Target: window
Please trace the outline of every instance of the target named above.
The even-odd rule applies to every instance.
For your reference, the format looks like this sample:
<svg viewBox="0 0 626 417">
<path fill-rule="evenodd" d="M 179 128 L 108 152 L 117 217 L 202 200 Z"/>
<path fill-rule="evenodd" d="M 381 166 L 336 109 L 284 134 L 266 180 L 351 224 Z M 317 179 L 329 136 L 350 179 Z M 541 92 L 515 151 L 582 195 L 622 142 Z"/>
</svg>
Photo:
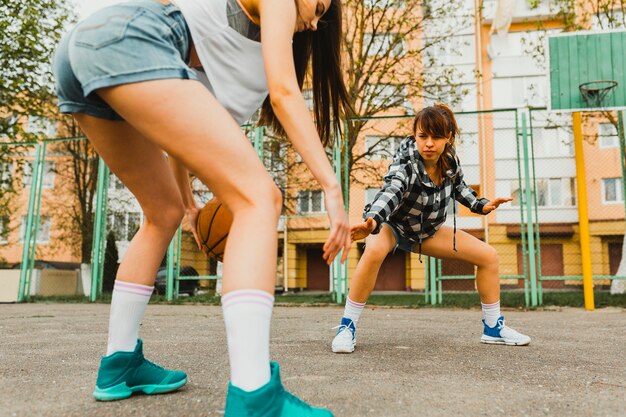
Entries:
<svg viewBox="0 0 626 417">
<path fill-rule="evenodd" d="M 407 89 L 405 85 L 383 84 L 370 84 L 365 87 L 365 95 L 364 99 L 369 102 L 371 106 L 384 108 L 403 107 L 412 109 L 412 107 L 407 100 Z"/>
<path fill-rule="evenodd" d="M 50 218 L 47 216 L 40 216 L 40 221 L 37 232 L 36 240 L 37 244 L 44 243 L 48 243 L 50 239 Z M 24 242 L 26 229 L 27 218 L 26 216 L 22 216 L 20 224 L 20 232 L 19 230 L 20 242 L 22 243 Z"/>
<path fill-rule="evenodd" d="M 52 138 L 56 136 L 57 130 L 55 121 L 48 118 L 30 115 L 32 116 L 29 116 L 26 128 L 26 132 L 45 136 L 47 138 Z"/>
<path fill-rule="evenodd" d="M 313 111 L 313 104 L 314 106 L 313 98 L 313 94 L 312 89 L 304 89 L 302 92 L 303 97 L 307 106 L 310 111 Z"/>
<path fill-rule="evenodd" d="M 9 162 L 2 162 L 0 165 L 1 170 L 0 171 L 0 189 L 6 190 L 11 188 L 12 182 L 13 164 Z"/>
<path fill-rule="evenodd" d="M 198 178 L 194 178 L 191 183 L 192 192 L 194 196 L 198 198 L 200 205 L 204 205 L 213 198 L 213 194 Z"/>
<path fill-rule="evenodd" d="M 366 33 L 364 34 L 363 43 L 363 53 L 366 53 L 368 57 L 377 56 L 399 56 L 405 51 L 404 41 L 397 32 L 387 32 L 378 34 Z"/>
<path fill-rule="evenodd" d="M 399 8 L 404 7 L 405 0 L 364 0 L 364 5 L 368 8 L 374 8 L 387 9 L 393 7 Z"/>
<path fill-rule="evenodd" d="M 424 45 L 426 46 L 425 53 L 426 57 L 430 58 L 429 63 L 434 65 L 441 64 L 471 64 L 475 63 L 475 40 L 474 35 L 460 35 L 443 38 L 424 38 Z"/>
<path fill-rule="evenodd" d="M 141 213 L 135 213 L 128 213 L 128 223 L 126 239 L 128 241 L 132 240 L 133 236 L 137 233 L 141 225 Z"/>
<path fill-rule="evenodd" d="M 53 161 L 45 160 L 43 168 L 44 170 L 43 175 L 42 188 L 53 188 L 54 184 L 55 172 L 55 166 Z M 33 166 L 35 161 L 28 161 L 24 164 L 23 171 L 23 183 L 24 187 L 29 187 L 32 183 Z"/>
<path fill-rule="evenodd" d="M 478 140 L 479 140 L 478 133 L 474 132 L 466 132 L 464 131 L 457 139 L 455 142 L 455 146 L 458 154 L 463 165 L 479 164 L 479 150 L 480 148 Z"/>
<path fill-rule="evenodd" d="M 284 184 L 285 166 L 287 156 L 287 144 L 276 139 L 272 139 L 264 143 L 265 151 L 264 158 L 265 156 L 265 161 L 264 161 L 266 168 L 276 180 L 280 180 Z"/>
<path fill-rule="evenodd" d="M 307 213 L 325 213 L 324 199 L 323 192 L 319 190 L 308 190 L 306 191 L 300 191 L 298 194 L 298 213 L 306 214 Z"/>
<path fill-rule="evenodd" d="M 365 137 L 366 157 L 369 160 L 383 160 L 392 159 L 405 137 L 397 136 L 383 136 L 369 135 Z"/>
<path fill-rule="evenodd" d="M 532 138 L 533 149 L 535 157 L 550 157 L 573 156 L 574 154 L 573 132 L 568 128 L 560 126 L 561 127 L 545 127 L 542 129 L 534 129 Z"/>
<path fill-rule="evenodd" d="M 0 138 L 5 138 L 14 137 L 16 132 L 15 131 L 15 127 L 19 118 L 13 114 L 8 116 L 0 116 Z"/>
<path fill-rule="evenodd" d="M 600 148 L 615 148 L 619 146 L 619 138 L 618 134 L 617 129 L 612 123 L 600 123 L 598 126 L 598 140 Z"/>
<path fill-rule="evenodd" d="M 116 212 L 109 215 L 108 224 L 108 230 L 113 231 L 116 241 L 131 241 L 141 225 L 142 219 L 142 213 L 138 212 Z"/>
<path fill-rule="evenodd" d="M 603 203 L 619 203 L 624 202 L 623 187 L 621 178 L 606 178 L 602 180 L 602 199 Z"/>
<path fill-rule="evenodd" d="M 527 77 L 518 77 L 496 78 L 492 79 L 493 101 L 493 108 L 507 108 L 527 106 L 544 106 L 547 102 L 548 92 L 546 76 L 529 76 Z"/>
<path fill-rule="evenodd" d="M 380 188 L 369 188 L 365 189 L 365 204 L 369 204 L 373 202 L 376 195 L 380 190 Z"/>
<path fill-rule="evenodd" d="M 617 6 L 614 8 L 606 8 L 606 6 L 599 6 L 602 7 L 600 11 L 592 14 L 592 29 L 597 30 L 606 30 L 626 27 L 626 17 L 624 13 L 624 7 L 622 2 L 622 6 Z"/>
<path fill-rule="evenodd" d="M 542 207 L 572 207 L 576 206 L 575 186 L 575 178 L 569 177 L 567 178 L 545 178 L 537 179 L 535 192 L 537 201 L 537 206 Z M 521 197 L 520 193 L 524 193 L 525 187 L 519 187 L 519 182 L 515 180 L 511 182 L 511 195 L 513 199 L 512 206 L 519 206 Z"/>
<path fill-rule="evenodd" d="M 0 219 L 0 244 L 8 244 L 9 226 L 10 220 L 8 216 L 1 216 Z"/>
<path fill-rule="evenodd" d="M 113 174 L 111 174 L 109 178 L 109 189 L 112 190 L 123 190 L 126 188 L 124 184 Z"/>
</svg>

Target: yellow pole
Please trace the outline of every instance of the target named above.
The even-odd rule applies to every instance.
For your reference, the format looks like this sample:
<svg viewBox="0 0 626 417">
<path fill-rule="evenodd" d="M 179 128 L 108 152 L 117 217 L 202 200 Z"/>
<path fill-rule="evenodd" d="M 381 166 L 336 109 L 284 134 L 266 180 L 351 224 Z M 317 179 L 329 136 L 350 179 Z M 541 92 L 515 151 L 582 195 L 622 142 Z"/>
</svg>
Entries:
<svg viewBox="0 0 626 417">
<path fill-rule="evenodd" d="M 582 260 L 583 282 L 585 309 L 589 310 L 595 310 L 592 274 L 588 210 L 584 159 L 581 112 L 573 112 L 573 128 L 575 148 L 575 154 L 577 178 L 577 186 L 578 206 L 580 237 L 581 254 Z"/>
</svg>

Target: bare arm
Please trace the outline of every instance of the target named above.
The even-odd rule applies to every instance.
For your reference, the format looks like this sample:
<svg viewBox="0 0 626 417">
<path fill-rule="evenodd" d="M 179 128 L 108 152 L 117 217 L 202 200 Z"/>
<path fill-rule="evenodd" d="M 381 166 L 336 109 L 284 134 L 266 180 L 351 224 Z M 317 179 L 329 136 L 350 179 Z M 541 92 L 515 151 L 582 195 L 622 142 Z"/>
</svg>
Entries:
<svg viewBox="0 0 626 417">
<path fill-rule="evenodd" d="M 200 209 L 194 199 L 189 179 L 189 174 L 187 168 L 175 158 L 169 155 L 168 160 L 171 169 L 175 179 L 182 198 L 190 228 L 199 249 L 201 248 L 197 234 L 196 227 L 197 220 Z"/>
<path fill-rule="evenodd" d="M 185 208 L 196 207 L 196 204 L 192 192 L 189 180 L 188 171 L 186 167 L 176 159 L 170 155 L 168 155 L 168 162 L 173 173 L 178 187 L 182 197 Z"/>
<path fill-rule="evenodd" d="M 331 223 L 330 235 L 324 246 L 324 258 L 329 264 L 339 251 L 344 248 L 342 263 L 347 258 L 350 242 L 348 220 L 344 209 L 341 189 L 324 150 L 297 82 L 292 50 L 292 42 L 296 19 L 296 8 L 294 2 L 281 0 L 259 0 L 259 11 L 261 23 L 262 50 L 272 107 L 294 147 L 323 189 L 326 196 L 325 200 Z"/>
<path fill-rule="evenodd" d="M 306 105 L 297 82 L 292 50 L 292 45 L 296 16 L 296 10 L 294 2 L 281 0 L 261 0 L 259 4 L 261 23 L 262 49 L 267 77 L 271 103 L 275 113 L 293 145 L 320 184 L 325 190 L 340 189 L 339 185 L 323 148 L 320 144 L 320 139 L 313 123 L 310 112 Z"/>
</svg>

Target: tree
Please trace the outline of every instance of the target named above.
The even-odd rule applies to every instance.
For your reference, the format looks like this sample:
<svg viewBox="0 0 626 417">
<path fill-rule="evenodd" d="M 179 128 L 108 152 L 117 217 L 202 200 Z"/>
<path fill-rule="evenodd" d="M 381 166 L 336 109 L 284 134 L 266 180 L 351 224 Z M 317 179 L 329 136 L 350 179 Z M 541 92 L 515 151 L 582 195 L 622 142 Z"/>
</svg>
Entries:
<svg viewBox="0 0 626 417">
<path fill-rule="evenodd" d="M 75 18 L 70 8 L 70 3 L 66 0 L 3 0 L 0 5 L 0 113 L 4 116 L 0 121 L 0 136 L 7 136 L 13 138 L 24 138 L 23 120 L 29 116 L 51 117 L 56 114 L 55 107 L 51 105 L 54 97 L 53 84 L 50 63 L 55 49 L 68 24 Z"/>
<path fill-rule="evenodd" d="M 26 0 L 5 1 L 0 4 L 0 73 L 2 87 L 0 91 L 0 116 L 0 136 L 7 136 L 13 141 L 26 141 L 40 139 L 44 133 L 30 125 L 27 132 L 24 127 L 29 118 L 35 117 L 52 120 L 61 126 L 61 131 L 68 136 L 75 137 L 82 135 L 72 117 L 59 115 L 53 87 L 54 83 L 50 64 L 55 50 L 63 34 L 76 19 L 70 0 Z M 82 262 L 87 264 L 90 260 L 92 243 L 94 199 L 97 184 L 98 158 L 92 146 L 85 140 L 73 140 L 54 145 L 56 152 L 62 152 L 70 161 L 66 169 L 57 170 L 57 174 L 69 180 L 75 198 L 65 200 L 66 204 L 55 213 L 64 220 L 57 223 L 68 231 L 61 240 L 63 244 L 76 245 Z M 12 185 L 0 187 L 0 209 L 2 213 L 9 213 L 9 200 L 16 192 Z M 23 148 L 12 147 L 10 155 L 6 148 L 0 148 L 0 162 L 15 161 L 16 154 L 23 153 Z M 77 244 L 76 236 L 81 236 Z M 13 166 L 14 171 L 20 168 Z"/>
<path fill-rule="evenodd" d="M 413 113 L 413 109 L 424 102 L 443 101 L 454 107 L 470 92 L 463 84 L 474 82 L 474 72 L 470 81 L 457 67 L 441 63 L 441 55 L 459 53 L 450 47 L 454 35 L 473 29 L 473 10 L 464 7 L 467 2 L 460 0 L 442 1 L 436 0 L 346 0 L 345 5 L 344 43 L 346 47 L 347 84 L 351 100 L 359 119 L 385 114 L 404 115 Z M 351 174 L 351 181 L 369 184 L 372 174 L 374 178 L 380 178 L 380 167 L 369 162 L 375 154 L 386 154 L 390 158 L 394 148 L 388 138 L 397 134 L 402 136 L 411 130 L 408 126 L 411 121 L 398 122 L 394 125 L 387 124 L 378 139 L 374 138 L 364 147 L 356 146 L 361 132 L 367 124 L 368 120 L 352 120 L 347 123 L 348 161 L 350 173 L 359 172 L 359 176 Z"/>
<path fill-rule="evenodd" d="M 97 191 L 97 181 L 99 162 L 99 158 L 90 142 L 86 139 L 79 137 L 82 133 L 75 124 L 74 120 L 69 117 L 65 120 L 67 130 L 70 136 L 80 138 L 62 142 L 57 145 L 60 152 L 67 156 L 67 165 L 57 171 L 57 175 L 64 178 L 73 198 L 69 198 L 59 205 L 55 213 L 62 221 L 58 222 L 59 227 L 64 228 L 65 233 L 61 240 L 66 244 L 72 246 L 79 255 L 82 263 L 89 263 L 91 259 L 94 221 L 95 199 Z"/>
<path fill-rule="evenodd" d="M 368 125 L 366 118 L 384 115 L 404 116 L 413 114 L 414 110 L 425 102 L 442 101 L 455 106 L 470 92 L 466 85 L 475 83 L 476 73 L 464 74 L 456 67 L 441 63 L 442 54 L 454 55 L 460 52 L 449 46 L 458 32 L 473 30 L 474 10 L 465 8 L 466 0 L 344 0 L 342 4 L 344 17 L 343 33 L 345 77 L 350 101 L 357 116 L 346 123 L 347 131 L 343 133 L 348 143 L 342 158 L 347 160 L 350 182 L 365 185 L 379 180 L 384 167 L 382 163 L 371 163 L 371 159 L 389 159 L 393 154 L 393 136 L 410 134 L 410 118 L 398 119 L 388 123 L 365 147 L 361 146 L 362 132 Z M 295 156 L 286 140 L 274 137 L 270 137 L 265 143 L 266 164 L 285 188 L 285 199 L 290 212 L 296 190 L 304 190 L 316 186 L 314 180 L 306 172 L 299 157 Z M 304 97 L 309 100 L 310 93 L 305 86 Z M 333 150 L 328 149 L 329 158 Z"/>
<path fill-rule="evenodd" d="M 52 105 L 54 97 L 50 63 L 55 48 L 68 23 L 75 19 L 67 0 L 2 0 L 0 4 L 0 137 L 13 142 L 32 140 L 36 138 L 38 132 L 31 127 L 28 132 L 24 129 L 25 124 L 30 116 L 57 119 L 56 107 Z M 11 202 L 17 191 L 14 186 L 13 175 L 21 169 L 20 158 L 14 158 L 25 153 L 27 149 L 22 146 L 0 146 L 0 212 L 0 216 L 8 217 L 11 212 Z"/>
</svg>

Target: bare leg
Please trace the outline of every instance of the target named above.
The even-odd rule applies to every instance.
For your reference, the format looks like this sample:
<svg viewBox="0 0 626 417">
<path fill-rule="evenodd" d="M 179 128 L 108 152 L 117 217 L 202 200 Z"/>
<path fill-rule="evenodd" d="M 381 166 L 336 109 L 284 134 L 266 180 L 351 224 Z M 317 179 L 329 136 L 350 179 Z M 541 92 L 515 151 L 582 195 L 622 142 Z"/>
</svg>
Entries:
<svg viewBox="0 0 626 417">
<path fill-rule="evenodd" d="M 224 293 L 239 289 L 259 289 L 273 294 L 276 263 L 277 225 L 281 204 L 281 194 L 264 168 L 249 142 L 231 116 L 200 83 L 187 80 L 161 80 L 118 86 L 99 90 L 99 94 L 141 134 L 155 145 L 173 155 L 199 177 L 233 212 L 234 220 L 230 232 L 224 260 Z M 171 192 L 179 198 L 179 191 Z M 142 164 L 143 158 L 134 161 Z M 142 181 L 153 181 L 147 177 Z M 178 214 L 182 217 L 182 206 Z"/>
<path fill-rule="evenodd" d="M 384 224 L 379 233 L 375 235 L 371 235 L 366 238 L 365 250 L 357 265 L 355 272 L 350 284 L 349 294 L 349 298 L 354 301 L 360 303 L 365 303 L 372 291 L 375 285 L 379 270 L 388 253 L 395 247 L 396 241 L 392 231 L 388 225 Z"/>
<path fill-rule="evenodd" d="M 270 381 L 269 340 L 277 249 L 277 225 L 282 205 L 282 196 L 238 125 L 228 113 L 200 83 L 188 80 L 169 79 L 123 85 L 99 90 L 98 94 L 110 105 L 135 129 L 155 146 L 167 152 L 200 178 L 234 214 L 225 253 L 222 307 L 225 321 L 231 368 L 231 383 L 244 391 L 253 391 Z M 182 199 L 180 192 L 176 190 L 177 198 Z M 141 250 L 148 250 L 148 246 L 142 245 Z"/>
<path fill-rule="evenodd" d="M 75 118 L 98 152 L 112 171 L 128 188 L 136 197 L 144 214 L 144 222 L 132 240 L 118 269 L 117 278 L 123 281 L 152 286 L 156 277 L 157 270 L 170 241 L 181 221 L 184 211 L 181 197 L 162 150 L 145 138 L 126 122 L 114 122 L 82 114 L 75 114 Z"/>
<path fill-rule="evenodd" d="M 497 253 L 493 247 L 484 242 L 461 230 L 457 230 L 456 241 L 457 252 L 453 251 L 453 229 L 443 225 L 435 234 L 434 236 L 423 241 L 422 246 L 422 253 L 429 256 L 448 259 L 455 259 L 469 262 L 477 266 L 476 280 L 478 292 L 482 303 L 487 304 L 495 303 L 500 300 L 499 262 Z"/>
</svg>

